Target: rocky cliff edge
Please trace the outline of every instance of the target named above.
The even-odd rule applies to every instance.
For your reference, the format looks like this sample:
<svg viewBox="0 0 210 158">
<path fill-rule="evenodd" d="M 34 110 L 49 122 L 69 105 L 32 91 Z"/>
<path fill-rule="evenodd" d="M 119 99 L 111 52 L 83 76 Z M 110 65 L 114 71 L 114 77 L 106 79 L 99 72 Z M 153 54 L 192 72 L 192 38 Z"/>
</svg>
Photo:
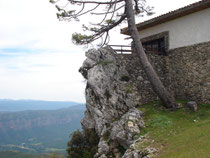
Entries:
<svg viewBox="0 0 210 158">
<path fill-rule="evenodd" d="M 98 145 L 98 151 L 94 157 L 97 158 L 106 158 L 110 157 L 125 158 L 141 158 L 142 153 L 134 148 L 136 141 L 139 141 L 138 135 L 144 126 L 144 122 L 142 118 L 143 113 L 134 107 L 138 104 L 138 92 L 129 76 L 129 74 L 123 66 L 118 63 L 115 52 L 109 47 L 97 49 L 92 49 L 86 52 L 86 57 L 87 57 L 79 71 L 82 72 L 81 73 L 87 81 L 85 92 L 86 96 L 86 109 L 85 116 L 81 122 L 83 129 L 94 129 L 100 137 L 100 141 Z"/>
</svg>

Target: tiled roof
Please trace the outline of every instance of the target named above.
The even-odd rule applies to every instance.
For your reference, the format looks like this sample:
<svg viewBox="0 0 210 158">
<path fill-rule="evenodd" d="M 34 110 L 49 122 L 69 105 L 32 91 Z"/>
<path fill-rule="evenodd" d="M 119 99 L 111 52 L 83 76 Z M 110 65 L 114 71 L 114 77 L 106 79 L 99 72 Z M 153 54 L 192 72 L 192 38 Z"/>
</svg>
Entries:
<svg viewBox="0 0 210 158">
<path fill-rule="evenodd" d="M 203 0 L 198 2 L 197 2 L 186 6 L 182 8 L 175 10 L 159 16 L 143 22 L 136 25 L 138 30 L 143 30 L 150 27 L 163 23 L 177 18 L 190 14 L 196 12 L 210 7 L 210 0 Z M 129 35 L 128 29 L 127 27 L 122 29 L 121 28 L 121 33 L 124 34 Z"/>
</svg>

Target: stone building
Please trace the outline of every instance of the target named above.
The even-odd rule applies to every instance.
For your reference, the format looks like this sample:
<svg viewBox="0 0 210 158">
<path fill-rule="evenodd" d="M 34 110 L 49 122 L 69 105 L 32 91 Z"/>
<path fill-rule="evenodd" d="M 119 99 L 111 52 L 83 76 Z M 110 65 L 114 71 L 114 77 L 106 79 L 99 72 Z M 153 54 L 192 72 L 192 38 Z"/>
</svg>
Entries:
<svg viewBox="0 0 210 158">
<path fill-rule="evenodd" d="M 201 103 L 210 103 L 210 0 L 203 0 L 195 3 L 149 20 L 141 23 L 137 24 L 143 46 L 150 60 L 160 77 L 166 87 L 174 94 L 176 98 L 180 99 L 195 100 Z M 130 54 L 132 55 L 118 55 L 122 63 L 125 64 L 133 79 L 137 85 L 140 93 L 142 96 L 141 101 L 142 103 L 146 102 L 152 98 L 156 98 L 156 96 L 151 89 L 146 77 L 138 60 L 136 60 L 135 53 Z M 127 27 L 121 30 L 121 34 L 129 35 Z"/>
</svg>

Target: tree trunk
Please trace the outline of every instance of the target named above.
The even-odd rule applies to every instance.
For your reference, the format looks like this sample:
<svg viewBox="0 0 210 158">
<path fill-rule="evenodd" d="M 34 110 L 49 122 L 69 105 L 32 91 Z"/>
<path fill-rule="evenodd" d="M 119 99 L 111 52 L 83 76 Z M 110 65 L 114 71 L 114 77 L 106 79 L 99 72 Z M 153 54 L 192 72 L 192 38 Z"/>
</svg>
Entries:
<svg viewBox="0 0 210 158">
<path fill-rule="evenodd" d="M 174 110 L 177 106 L 177 104 L 174 97 L 170 94 L 168 92 L 159 78 L 149 61 L 141 43 L 138 30 L 137 30 L 135 22 L 135 17 L 133 9 L 133 0 L 125 0 L 125 6 L 127 19 L 128 23 L 128 27 L 129 31 L 134 43 L 134 45 L 136 52 L 140 59 L 140 61 L 147 76 L 151 84 L 154 91 L 159 97 L 163 102 L 165 107 L 170 108 L 174 108 Z"/>
</svg>

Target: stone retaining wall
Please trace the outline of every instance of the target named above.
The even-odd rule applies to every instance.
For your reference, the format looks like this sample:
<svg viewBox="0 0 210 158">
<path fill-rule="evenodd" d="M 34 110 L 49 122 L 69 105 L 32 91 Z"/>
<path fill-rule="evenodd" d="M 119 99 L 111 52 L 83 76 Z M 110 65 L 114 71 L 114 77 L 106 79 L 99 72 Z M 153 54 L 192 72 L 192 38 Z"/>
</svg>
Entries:
<svg viewBox="0 0 210 158">
<path fill-rule="evenodd" d="M 181 99 L 194 100 L 200 103 L 210 103 L 210 42 L 206 42 L 208 43 L 203 43 L 191 46 L 184 47 L 173 49 L 168 51 L 168 56 L 164 56 L 152 54 L 148 54 L 148 57 L 159 76 L 161 80 L 168 90 L 174 94 L 177 99 Z M 131 54 L 123 54 L 125 55 L 120 54 L 116 55 L 119 63 L 125 66 L 127 70 L 130 74 L 131 79 L 136 87 L 138 88 L 141 99 L 140 103 L 146 103 L 157 98 L 152 89 L 146 75 L 143 70 L 141 65 L 139 62 L 138 58 L 135 53 Z"/>
</svg>

